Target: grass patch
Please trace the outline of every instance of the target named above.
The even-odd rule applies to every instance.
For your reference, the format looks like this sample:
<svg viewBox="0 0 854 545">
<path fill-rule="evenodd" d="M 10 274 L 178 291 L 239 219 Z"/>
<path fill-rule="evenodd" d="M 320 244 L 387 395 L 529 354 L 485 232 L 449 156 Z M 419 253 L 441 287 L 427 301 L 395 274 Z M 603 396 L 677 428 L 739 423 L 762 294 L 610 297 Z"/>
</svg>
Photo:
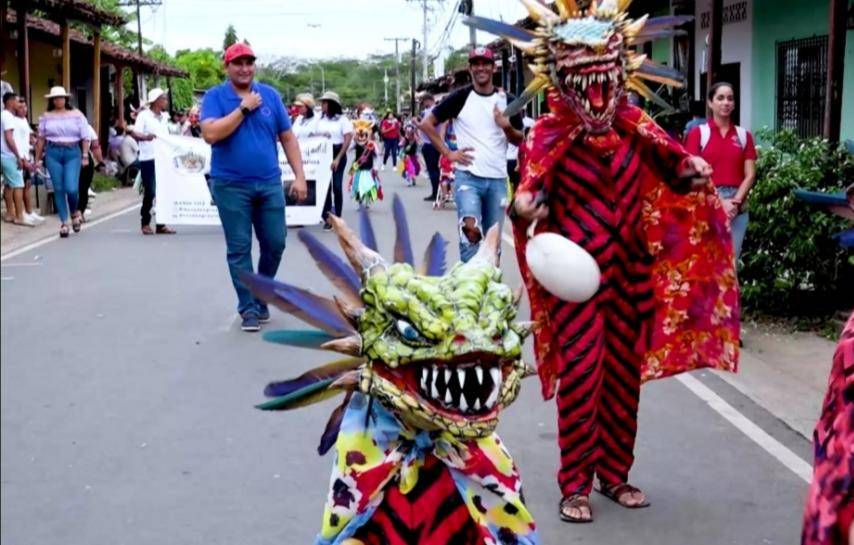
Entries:
<svg viewBox="0 0 854 545">
<path fill-rule="evenodd" d="M 98 172 L 95 172 L 91 186 L 95 192 L 109 191 L 116 188 L 120 187 L 120 181 L 115 177 L 102 174 Z"/>
</svg>

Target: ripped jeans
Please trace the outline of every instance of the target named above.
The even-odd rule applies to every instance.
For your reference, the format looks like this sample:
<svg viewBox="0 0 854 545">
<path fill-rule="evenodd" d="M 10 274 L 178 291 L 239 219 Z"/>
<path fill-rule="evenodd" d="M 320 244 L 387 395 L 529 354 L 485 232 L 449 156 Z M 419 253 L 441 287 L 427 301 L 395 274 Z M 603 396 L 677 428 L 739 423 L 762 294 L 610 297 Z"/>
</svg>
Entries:
<svg viewBox="0 0 854 545">
<path fill-rule="evenodd" d="M 467 171 L 456 169 L 454 185 L 455 199 L 459 224 L 459 245 L 461 261 L 466 262 L 474 256 L 479 248 L 480 242 L 491 227 L 497 224 L 500 231 L 502 227 L 507 203 L 507 183 L 505 178 L 486 178 L 475 175 Z"/>
</svg>

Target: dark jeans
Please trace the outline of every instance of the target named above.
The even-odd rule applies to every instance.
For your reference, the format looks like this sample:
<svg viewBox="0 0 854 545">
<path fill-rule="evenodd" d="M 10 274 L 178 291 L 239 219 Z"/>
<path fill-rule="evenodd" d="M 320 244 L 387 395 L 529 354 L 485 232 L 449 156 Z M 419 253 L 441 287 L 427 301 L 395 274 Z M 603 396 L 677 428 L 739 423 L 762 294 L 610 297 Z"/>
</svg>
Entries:
<svg viewBox="0 0 854 545">
<path fill-rule="evenodd" d="M 81 214 L 84 213 L 88 206 L 89 195 L 88 194 L 93 178 L 95 169 L 93 157 L 90 152 L 88 165 L 81 167 L 78 188 L 78 204 L 77 209 Z"/>
<path fill-rule="evenodd" d="M 520 173 L 517 168 L 518 163 L 517 160 L 507 160 L 507 170 L 510 183 L 514 194 L 520 182 Z"/>
<path fill-rule="evenodd" d="M 399 154 L 399 146 L 398 148 L 399 139 L 395 138 L 384 138 L 384 150 L 383 165 L 384 167 L 390 155 L 391 155 L 394 167 L 396 167 L 398 154 Z"/>
<path fill-rule="evenodd" d="M 431 195 L 435 198 L 437 192 L 440 179 L 440 170 L 439 166 L 440 154 L 432 144 L 426 143 L 422 145 L 422 153 L 425 161 L 425 165 L 430 179 L 432 190 Z"/>
<path fill-rule="evenodd" d="M 142 227 L 150 225 L 152 218 L 151 211 L 156 193 L 155 160 L 139 161 L 140 172 L 143 189 L 143 201 L 141 209 L 141 223 Z M 163 225 L 158 222 L 157 226 Z"/>
<path fill-rule="evenodd" d="M 227 259 L 232 282 L 238 298 L 237 312 L 242 314 L 248 311 L 257 311 L 266 304 L 255 298 L 238 276 L 244 272 L 253 273 L 252 254 L 252 233 L 253 225 L 260 249 L 257 273 L 274 279 L 285 247 L 286 232 L 284 192 L 280 180 L 276 179 L 264 182 L 252 182 L 211 179 L 211 190 L 216 202 L 226 241 Z"/>
<path fill-rule="evenodd" d="M 346 169 L 347 157 L 345 153 L 337 169 L 333 171 L 330 188 L 327 194 L 322 216 L 325 220 L 330 211 L 333 211 L 332 205 L 333 201 L 332 199 L 334 193 L 334 214 L 340 218 L 343 210 L 343 182 L 344 174 Z M 343 145 L 333 145 L 333 159 L 340 151 Z"/>
</svg>

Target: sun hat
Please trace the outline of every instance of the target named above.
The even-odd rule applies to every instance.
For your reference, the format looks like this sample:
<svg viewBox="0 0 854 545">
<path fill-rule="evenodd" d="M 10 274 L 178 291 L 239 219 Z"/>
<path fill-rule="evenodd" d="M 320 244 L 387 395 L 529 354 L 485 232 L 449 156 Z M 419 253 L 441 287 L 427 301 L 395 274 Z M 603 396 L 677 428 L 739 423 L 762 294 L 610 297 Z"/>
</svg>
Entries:
<svg viewBox="0 0 854 545">
<path fill-rule="evenodd" d="M 146 102 L 147 104 L 151 104 L 157 100 L 162 96 L 166 95 L 168 91 L 166 91 L 161 88 L 155 88 L 151 89 L 148 93 L 148 98 Z"/>
<path fill-rule="evenodd" d="M 321 96 L 319 100 L 323 101 L 325 100 L 334 102 L 340 106 L 342 106 L 340 98 L 338 94 L 332 91 L 327 91 Z"/>
<path fill-rule="evenodd" d="M 71 96 L 70 94 L 66 92 L 65 88 L 61 86 L 55 86 L 50 89 L 49 94 L 45 95 L 45 98 L 49 98 L 48 99 L 60 97 L 67 98 Z"/>
<path fill-rule="evenodd" d="M 314 97 L 309 93 L 300 93 L 295 96 L 293 104 L 298 105 L 303 105 L 309 108 L 314 108 L 315 104 Z"/>
</svg>

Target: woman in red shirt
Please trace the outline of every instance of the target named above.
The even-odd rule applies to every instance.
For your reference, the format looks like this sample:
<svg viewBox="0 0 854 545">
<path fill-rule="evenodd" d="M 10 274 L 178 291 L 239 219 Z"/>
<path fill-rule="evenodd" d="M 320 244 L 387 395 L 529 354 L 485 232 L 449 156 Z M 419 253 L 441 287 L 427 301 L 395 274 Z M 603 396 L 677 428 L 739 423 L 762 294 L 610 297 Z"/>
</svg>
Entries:
<svg viewBox="0 0 854 545">
<path fill-rule="evenodd" d="M 691 129 L 686 138 L 685 147 L 690 154 L 699 155 L 713 167 L 712 180 L 715 184 L 720 198 L 731 225 L 735 258 L 739 258 L 748 222 L 747 197 L 755 181 L 755 167 L 756 153 L 752 135 L 746 130 L 733 124 L 731 120 L 732 113 L 735 108 L 735 100 L 732 85 L 725 82 L 720 82 L 713 85 L 708 93 L 708 104 L 713 116 L 709 121 Z"/>
<path fill-rule="evenodd" d="M 390 154 L 395 168 L 396 168 L 397 158 L 399 151 L 399 141 L 401 136 L 400 127 L 400 121 L 396 118 L 391 110 L 387 110 L 385 115 L 380 125 L 380 131 L 384 144 L 384 154 L 382 166 L 383 171 Z"/>
</svg>

